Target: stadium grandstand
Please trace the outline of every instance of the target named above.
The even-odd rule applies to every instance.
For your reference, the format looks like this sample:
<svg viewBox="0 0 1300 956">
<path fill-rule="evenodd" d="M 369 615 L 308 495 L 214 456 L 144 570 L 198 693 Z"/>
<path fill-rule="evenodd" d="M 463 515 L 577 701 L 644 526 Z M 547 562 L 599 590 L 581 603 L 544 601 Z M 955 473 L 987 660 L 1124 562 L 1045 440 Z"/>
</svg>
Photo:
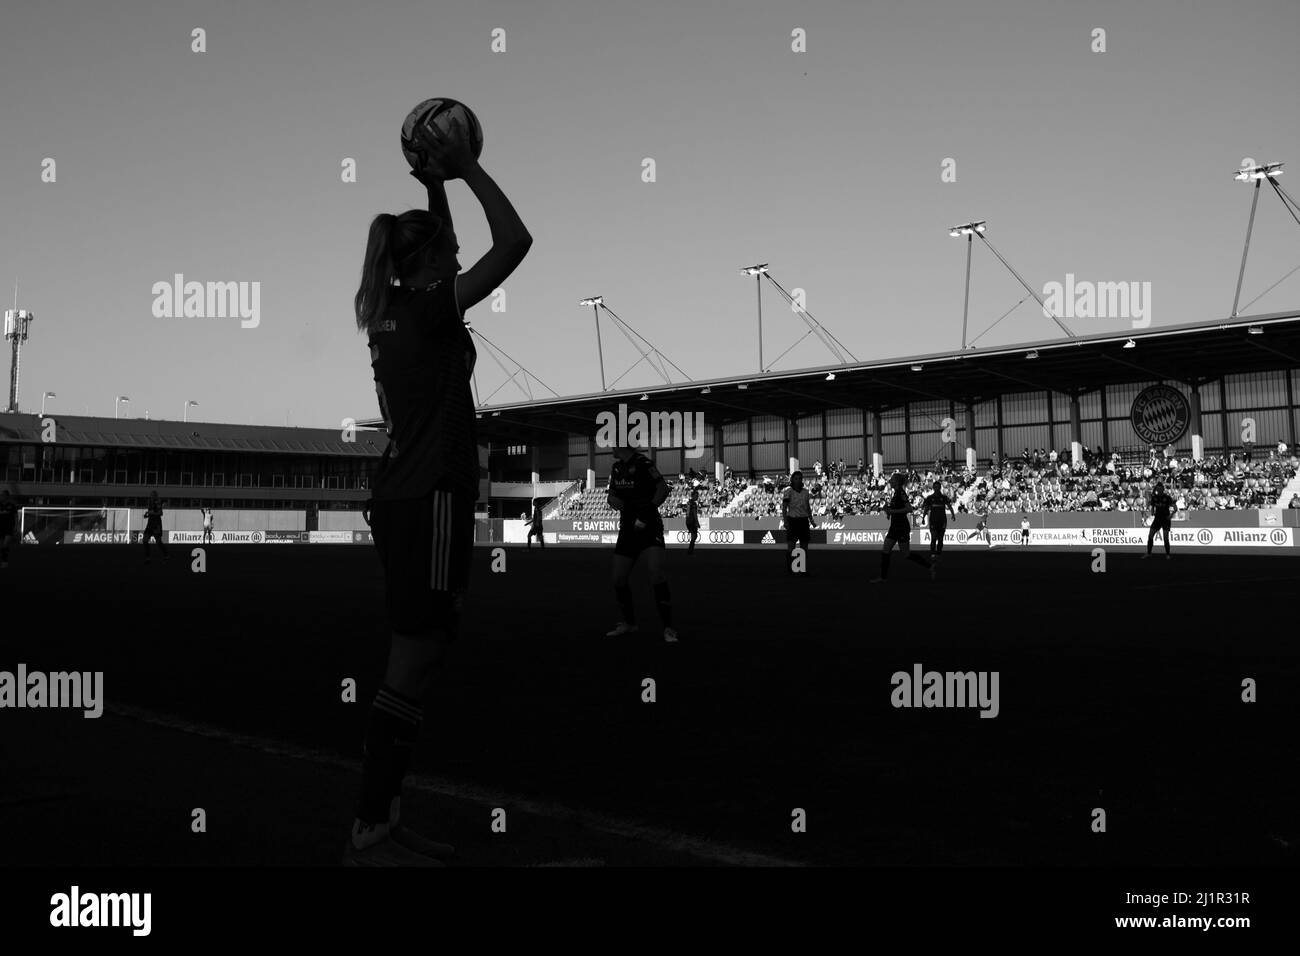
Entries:
<svg viewBox="0 0 1300 956">
<path fill-rule="evenodd" d="M 888 475 L 899 470 L 911 474 L 921 495 L 936 478 L 954 490 L 959 513 L 979 504 L 991 513 L 1105 513 L 1140 512 L 1155 481 L 1163 480 L 1179 504 L 1179 513 L 1256 509 L 1268 524 L 1293 525 L 1296 515 L 1274 513 L 1300 503 L 1296 457 L 1300 412 L 1300 312 L 1280 312 L 1215 321 L 860 363 L 738 376 L 489 407 L 480 410 L 480 441 L 487 443 L 492 480 L 536 485 L 548 521 L 611 521 L 604 490 L 619 429 L 634 426 L 638 411 L 646 415 L 645 445 L 673 486 L 662 513 L 669 519 L 682 515 L 691 489 L 698 491 L 701 515 L 718 519 L 779 517 L 779 495 L 795 467 L 805 471 L 819 516 L 838 518 L 879 512 Z"/>
</svg>

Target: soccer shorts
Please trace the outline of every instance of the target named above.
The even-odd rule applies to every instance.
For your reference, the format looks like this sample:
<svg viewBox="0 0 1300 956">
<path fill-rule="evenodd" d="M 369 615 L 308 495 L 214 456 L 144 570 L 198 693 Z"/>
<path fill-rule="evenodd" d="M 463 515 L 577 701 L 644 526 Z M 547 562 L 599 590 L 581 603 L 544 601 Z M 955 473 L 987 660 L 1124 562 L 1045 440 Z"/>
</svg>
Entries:
<svg viewBox="0 0 1300 956">
<path fill-rule="evenodd" d="M 1151 534 L 1153 535 L 1163 530 L 1166 533 L 1171 531 L 1171 515 L 1163 518 L 1158 517 L 1154 518 L 1151 528 Z"/>
<path fill-rule="evenodd" d="M 631 524 L 620 528 L 615 547 L 615 554 L 624 557 L 636 558 L 646 549 L 656 547 L 665 548 L 665 531 L 662 521 L 647 525 L 644 529 L 638 530 Z"/>
<path fill-rule="evenodd" d="M 891 524 L 886 535 L 886 539 L 901 543 L 905 543 L 910 542 L 912 527 L 908 524 Z"/>
<path fill-rule="evenodd" d="M 786 528 L 787 544 L 793 547 L 796 543 L 806 550 L 809 545 L 811 536 L 810 531 L 810 518 L 791 517 L 786 519 Z"/>
<path fill-rule="evenodd" d="M 946 533 L 946 523 L 931 523 L 929 526 L 929 531 L 932 538 L 943 538 Z"/>
<path fill-rule="evenodd" d="M 455 638 L 464 596 L 467 592 L 473 547 L 475 494 L 439 489 L 419 499 L 376 500 L 370 503 L 370 530 L 385 572 L 387 620 L 393 633 L 420 638 L 441 631 L 449 640 Z"/>
</svg>

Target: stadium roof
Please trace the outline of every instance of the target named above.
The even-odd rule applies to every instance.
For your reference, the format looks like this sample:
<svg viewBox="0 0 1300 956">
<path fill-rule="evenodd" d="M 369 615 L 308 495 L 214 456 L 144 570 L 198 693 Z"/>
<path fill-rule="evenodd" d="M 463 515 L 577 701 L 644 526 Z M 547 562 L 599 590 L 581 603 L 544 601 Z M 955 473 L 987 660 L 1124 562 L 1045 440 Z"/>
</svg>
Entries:
<svg viewBox="0 0 1300 956">
<path fill-rule="evenodd" d="M 359 427 L 355 442 L 343 442 L 340 429 L 319 429 L 198 422 L 180 422 L 150 419 L 115 419 L 65 415 L 49 411 L 45 417 L 54 419 L 57 427 L 57 444 L 64 445 L 248 453 L 269 453 L 358 457 L 379 457 L 387 442 L 386 434 Z M 41 416 L 33 413 L 0 413 L 0 442 L 42 442 Z"/>
<path fill-rule="evenodd" d="M 758 415 L 799 417 L 827 410 L 847 408 L 889 409 L 911 401 L 936 400 L 979 403 L 1004 394 L 1037 390 L 1081 394 L 1106 385 L 1164 380 L 1188 384 L 1218 379 L 1221 375 L 1300 367 L 1300 311 L 1288 311 L 1152 329 L 1112 332 L 981 349 L 923 354 L 869 363 L 854 363 L 748 375 L 724 376 L 678 384 L 595 393 L 559 399 L 487 406 L 479 410 L 479 440 L 507 443 L 543 440 L 547 435 L 593 433 L 597 414 L 621 402 L 638 403 L 645 394 L 647 411 L 705 412 L 706 421 L 719 424 Z"/>
</svg>

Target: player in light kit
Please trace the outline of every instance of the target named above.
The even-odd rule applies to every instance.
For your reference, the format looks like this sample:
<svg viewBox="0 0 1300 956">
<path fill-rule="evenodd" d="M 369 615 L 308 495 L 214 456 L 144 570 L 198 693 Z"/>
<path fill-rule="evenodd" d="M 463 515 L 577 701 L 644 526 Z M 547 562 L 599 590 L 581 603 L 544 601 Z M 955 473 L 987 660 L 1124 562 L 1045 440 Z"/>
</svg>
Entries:
<svg viewBox="0 0 1300 956">
<path fill-rule="evenodd" d="M 782 499 L 782 516 L 787 538 L 787 572 L 794 573 L 793 562 L 793 552 L 796 545 L 802 549 L 806 568 L 810 541 L 811 515 L 811 506 L 810 493 L 803 485 L 803 474 L 797 470 L 791 474 L 790 485 L 785 489 Z"/>
<path fill-rule="evenodd" d="M 881 569 L 880 576 L 871 580 L 872 584 L 881 583 L 887 579 L 890 563 L 891 552 L 896 545 L 903 557 L 927 568 L 932 568 L 932 563 L 928 557 L 917 553 L 912 553 L 910 549 L 910 538 L 912 527 L 909 515 L 913 509 L 906 493 L 907 477 L 901 473 L 895 473 L 889 481 L 893 491 L 891 502 L 883 509 L 890 518 L 890 524 L 884 540 L 881 555 Z"/>
<path fill-rule="evenodd" d="M 213 529 L 214 517 L 211 509 L 201 508 L 202 524 L 202 540 L 204 544 L 208 544 L 212 542 L 213 538 Z"/>
<path fill-rule="evenodd" d="M 168 554 L 163 541 L 162 516 L 164 512 L 160 502 L 157 490 L 151 492 L 147 508 L 144 513 L 146 521 L 146 526 L 142 535 L 146 564 L 151 564 L 149 542 L 151 537 L 155 540 L 164 560 L 168 560 Z"/>
<path fill-rule="evenodd" d="M 375 474 L 365 513 L 384 573 L 386 619 L 391 635 L 384 681 L 373 701 L 365 734 L 363 772 L 352 831 L 344 852 L 345 866 L 439 866 L 452 848 L 420 837 L 401 823 L 400 795 L 434 675 L 456 637 L 469 574 L 480 471 L 471 380 L 477 353 L 463 314 L 505 281 L 522 261 L 533 241 L 510 202 L 474 157 L 463 130 L 426 140 L 427 164 L 411 174 L 427 188 L 429 209 L 377 215 L 370 225 L 360 286 L 353 302 L 358 329 L 367 333 L 377 397 L 389 440 Z M 492 248 L 462 275 L 443 178 L 463 179 L 484 208 L 491 234 Z"/>
<path fill-rule="evenodd" d="M 1154 542 L 1157 531 L 1163 532 L 1163 542 L 1167 560 L 1171 558 L 1170 550 L 1171 514 L 1174 502 L 1171 496 L 1165 492 L 1163 482 L 1157 482 L 1150 497 L 1149 505 L 1153 520 L 1149 532 L 1147 546 L 1147 553 L 1143 556 L 1144 560 L 1151 557 Z"/>
<path fill-rule="evenodd" d="M 615 637 L 636 632 L 634 603 L 628 578 L 639 555 L 645 553 L 666 643 L 676 643 L 679 638 L 672 621 L 670 592 L 664 567 L 665 559 L 664 525 L 657 507 L 669 497 L 668 483 L 652 462 L 635 448 L 623 445 L 616 450 L 609 483 L 608 505 L 621 515 L 613 568 L 613 585 L 623 619 L 607 636 Z"/>
<path fill-rule="evenodd" d="M 12 500 L 9 490 L 5 489 L 0 495 L 0 569 L 8 567 L 9 552 L 14 543 L 18 509 L 16 503 Z"/>
<path fill-rule="evenodd" d="M 1026 546 L 1029 544 L 1031 523 L 1026 512 L 1022 511 L 1021 530 L 1021 545 Z"/>
<path fill-rule="evenodd" d="M 527 549 L 531 551 L 531 542 L 534 536 L 539 540 L 540 547 L 544 549 L 545 545 L 543 530 L 543 525 L 542 510 L 539 502 L 534 501 L 532 511 L 532 515 L 529 530 L 527 536 Z"/>
<path fill-rule="evenodd" d="M 693 488 L 690 494 L 686 519 L 686 525 L 689 536 L 688 554 L 694 553 L 696 543 L 699 537 L 700 525 L 698 514 L 698 490 Z"/>
<path fill-rule="evenodd" d="M 946 529 L 947 513 L 951 513 L 955 520 L 956 514 L 951 501 L 943 492 L 941 481 L 936 480 L 933 484 L 933 492 L 924 499 L 923 506 L 928 516 L 929 523 L 931 572 L 932 578 L 936 575 L 939 557 L 942 553 Z"/>
</svg>

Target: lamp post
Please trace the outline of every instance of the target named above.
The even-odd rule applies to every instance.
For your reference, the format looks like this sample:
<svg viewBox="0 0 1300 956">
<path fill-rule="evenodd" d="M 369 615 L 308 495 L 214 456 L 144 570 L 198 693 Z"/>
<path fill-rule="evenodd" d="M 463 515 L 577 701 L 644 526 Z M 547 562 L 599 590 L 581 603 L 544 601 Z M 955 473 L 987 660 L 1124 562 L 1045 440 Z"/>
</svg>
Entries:
<svg viewBox="0 0 1300 956">
<path fill-rule="evenodd" d="M 130 403 L 129 397 L 123 396 L 117 396 L 115 400 L 115 419 L 119 418 L 119 408 L 121 403 Z"/>
<path fill-rule="evenodd" d="M 42 395 L 41 414 L 43 417 L 45 413 L 45 402 L 47 398 L 56 398 L 57 394 L 47 391 Z"/>
<path fill-rule="evenodd" d="M 183 422 L 187 422 L 187 416 L 189 407 L 198 407 L 199 403 L 191 400 L 185 403 L 183 414 Z"/>
</svg>

